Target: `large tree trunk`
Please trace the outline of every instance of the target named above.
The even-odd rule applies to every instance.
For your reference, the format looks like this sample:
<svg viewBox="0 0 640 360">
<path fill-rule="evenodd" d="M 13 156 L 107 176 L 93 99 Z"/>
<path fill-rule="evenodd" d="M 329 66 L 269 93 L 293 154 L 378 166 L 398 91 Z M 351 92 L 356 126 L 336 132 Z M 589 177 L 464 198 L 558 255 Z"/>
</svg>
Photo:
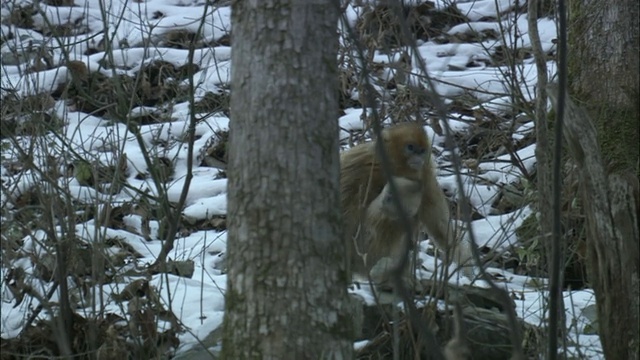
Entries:
<svg viewBox="0 0 640 360">
<path fill-rule="evenodd" d="M 349 359 L 353 356 L 352 330 L 349 313 L 344 248 L 340 235 L 338 125 L 337 29 L 339 10 L 336 1 L 292 1 L 263 0 L 233 2 L 232 22 L 233 26 L 232 79 L 228 204 L 229 227 L 228 258 L 229 265 L 223 340 L 223 359 L 311 359 L 318 358 Z"/>
<path fill-rule="evenodd" d="M 612 0 L 605 2 L 594 0 L 573 0 L 571 6 L 569 57 L 569 72 L 572 95 L 580 101 L 595 125 L 604 164 L 597 165 L 592 151 L 596 143 L 588 145 L 591 149 L 584 153 L 583 185 L 587 228 L 588 265 L 589 279 L 595 291 L 599 318 L 599 331 L 606 358 L 611 359 L 637 359 L 639 354 L 639 288 L 638 273 L 640 265 L 638 245 L 637 209 L 633 204 L 633 187 L 637 187 L 639 142 L 639 58 L 638 27 L 639 5 L 637 0 Z M 580 141 L 586 140 L 586 132 Z"/>
<path fill-rule="evenodd" d="M 597 0 L 573 0 L 570 13 L 571 17 L 569 32 L 569 73 L 572 93 L 574 97 L 583 102 L 596 125 L 599 143 L 606 161 L 610 162 L 614 171 L 623 170 L 632 171 L 638 176 L 638 156 L 640 148 L 639 135 L 639 65 L 639 2 L 635 0 L 610 0 L 605 3 Z"/>
</svg>

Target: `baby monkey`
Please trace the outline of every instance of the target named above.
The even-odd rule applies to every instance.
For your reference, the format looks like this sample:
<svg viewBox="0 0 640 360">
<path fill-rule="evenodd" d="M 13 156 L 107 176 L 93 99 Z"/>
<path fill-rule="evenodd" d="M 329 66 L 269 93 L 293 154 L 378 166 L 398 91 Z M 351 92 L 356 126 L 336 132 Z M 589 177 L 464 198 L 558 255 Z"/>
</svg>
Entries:
<svg viewBox="0 0 640 360">
<path fill-rule="evenodd" d="M 352 274 L 368 277 L 372 268 L 376 266 L 375 276 L 371 273 L 374 282 L 383 282 L 388 280 L 389 271 L 401 260 L 406 250 L 406 230 L 399 218 L 400 214 L 393 200 L 389 184 L 390 180 L 383 168 L 374 142 L 357 145 L 341 154 L 341 199 L 343 212 L 344 234 L 350 261 L 349 269 Z M 398 192 L 399 199 L 405 213 L 412 222 L 414 230 L 411 239 L 416 242 L 420 230 L 425 231 L 439 248 L 445 250 L 454 250 L 454 258 L 459 264 L 470 258 L 467 246 L 457 246 L 452 225 L 450 219 L 448 203 L 436 180 L 434 166 L 430 156 L 431 145 L 423 126 L 416 123 L 402 123 L 382 130 L 380 140 L 389 158 L 391 176 Z M 377 265 L 382 258 L 382 270 Z"/>
</svg>

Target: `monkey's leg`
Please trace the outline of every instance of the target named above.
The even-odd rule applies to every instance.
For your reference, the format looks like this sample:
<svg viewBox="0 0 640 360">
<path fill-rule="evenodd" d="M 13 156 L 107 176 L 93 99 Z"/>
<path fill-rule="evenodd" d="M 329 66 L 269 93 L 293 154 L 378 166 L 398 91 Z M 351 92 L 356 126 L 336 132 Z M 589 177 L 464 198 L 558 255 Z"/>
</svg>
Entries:
<svg viewBox="0 0 640 360">
<path fill-rule="evenodd" d="M 414 288 L 413 274 L 411 271 L 413 262 L 410 250 L 417 239 L 417 230 L 415 227 L 410 236 L 410 244 L 408 241 L 406 230 L 398 221 L 389 218 L 380 213 L 377 213 L 376 221 L 372 223 L 370 237 L 371 240 L 366 259 L 367 267 L 370 270 L 368 274 L 373 283 L 384 289 L 394 287 L 395 280 L 393 278 L 392 274 L 399 266 L 403 266 L 401 276 L 403 282 L 410 288 Z M 373 220 L 370 216 L 369 220 Z"/>
</svg>

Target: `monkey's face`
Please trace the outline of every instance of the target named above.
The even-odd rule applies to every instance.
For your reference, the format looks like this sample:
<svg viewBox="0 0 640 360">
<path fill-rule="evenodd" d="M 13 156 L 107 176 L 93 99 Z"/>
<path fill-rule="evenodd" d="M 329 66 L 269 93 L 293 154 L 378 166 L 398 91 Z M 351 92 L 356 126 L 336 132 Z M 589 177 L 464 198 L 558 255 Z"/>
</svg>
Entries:
<svg viewBox="0 0 640 360">
<path fill-rule="evenodd" d="M 422 171 L 427 161 L 429 145 L 425 137 L 415 136 L 406 136 L 403 138 L 395 138 L 393 142 L 386 142 L 386 146 L 393 164 L 393 175 L 405 177 L 409 179 L 418 180 L 422 177 Z M 412 134 L 404 134 L 407 135 L 414 135 Z"/>
<path fill-rule="evenodd" d="M 426 159 L 426 148 L 419 144 L 415 143 L 406 143 L 404 150 L 404 157 L 405 155 L 407 165 L 412 169 L 418 171 L 422 169 L 425 163 Z"/>
<path fill-rule="evenodd" d="M 421 125 L 414 123 L 405 123 L 385 129 L 382 136 L 386 150 L 393 163 L 394 169 L 393 174 L 397 176 L 405 177 L 409 179 L 420 180 L 424 167 L 428 164 L 428 160 L 430 145 L 426 133 Z"/>
</svg>

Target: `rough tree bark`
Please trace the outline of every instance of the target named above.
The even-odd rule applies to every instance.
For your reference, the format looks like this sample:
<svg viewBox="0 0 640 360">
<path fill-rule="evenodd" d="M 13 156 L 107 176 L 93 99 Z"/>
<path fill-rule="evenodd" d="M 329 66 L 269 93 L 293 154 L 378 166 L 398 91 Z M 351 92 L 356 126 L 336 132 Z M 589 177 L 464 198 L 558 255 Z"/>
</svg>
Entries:
<svg viewBox="0 0 640 360">
<path fill-rule="evenodd" d="M 639 95 L 639 4 L 637 0 L 610 0 L 605 3 L 595 0 L 571 0 L 569 44 L 569 74 L 572 94 L 593 121 L 597 132 L 597 144 L 585 144 L 602 150 L 602 163 L 598 165 L 591 150 L 582 154 L 584 203 L 587 222 L 587 250 L 589 279 L 595 291 L 599 318 L 599 331 L 606 359 L 638 359 L 640 310 L 638 273 L 640 266 L 638 244 L 637 208 L 634 204 L 633 187 L 637 194 L 640 114 L 638 101 Z M 588 134 L 582 132 L 576 135 L 575 143 L 585 141 Z M 589 125 L 575 126 L 576 131 Z M 570 144 L 569 149 L 577 147 Z"/>
<path fill-rule="evenodd" d="M 639 135 L 639 55 L 639 27 L 638 23 L 639 5 L 638 0 L 610 0 L 605 4 L 597 0 L 580 1 L 574 0 L 571 3 L 569 35 L 569 72 L 572 95 L 582 103 L 595 123 L 598 134 L 598 142 L 607 161 L 611 163 L 615 172 L 624 171 L 632 171 L 638 176 L 638 156 L 640 148 Z"/>
<path fill-rule="evenodd" d="M 347 281 L 344 263 L 344 246 L 340 240 L 338 115 L 337 32 L 339 9 L 337 0 L 312 1 L 261 0 L 233 2 L 232 16 L 233 32 L 231 116 L 229 155 L 228 215 L 229 219 L 228 262 L 229 266 L 223 334 L 223 359 L 350 359 L 353 355 L 352 330 L 348 308 Z"/>
</svg>

